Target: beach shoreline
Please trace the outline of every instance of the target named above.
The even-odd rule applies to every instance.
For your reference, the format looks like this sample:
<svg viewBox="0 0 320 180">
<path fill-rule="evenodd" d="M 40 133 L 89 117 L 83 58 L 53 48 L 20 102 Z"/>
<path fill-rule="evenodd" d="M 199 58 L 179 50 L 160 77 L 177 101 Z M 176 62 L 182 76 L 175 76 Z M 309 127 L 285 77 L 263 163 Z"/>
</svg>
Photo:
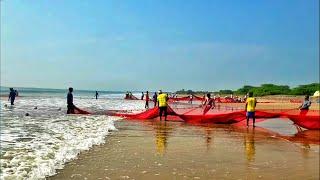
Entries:
<svg viewBox="0 0 320 180">
<path fill-rule="evenodd" d="M 290 179 L 319 179 L 319 143 L 319 131 L 310 131 L 312 137 L 297 140 L 298 135 L 293 125 L 286 121 L 278 121 L 257 123 L 258 127 L 254 129 L 235 125 L 208 125 L 194 126 L 181 122 L 139 121 L 120 120 L 115 123 L 118 129 L 106 138 L 105 144 L 93 148 L 80 154 L 77 159 L 65 165 L 64 169 L 58 170 L 56 175 L 47 178 L 52 180 L 59 179 L 213 179 L 272 179 L 282 177 Z"/>
</svg>

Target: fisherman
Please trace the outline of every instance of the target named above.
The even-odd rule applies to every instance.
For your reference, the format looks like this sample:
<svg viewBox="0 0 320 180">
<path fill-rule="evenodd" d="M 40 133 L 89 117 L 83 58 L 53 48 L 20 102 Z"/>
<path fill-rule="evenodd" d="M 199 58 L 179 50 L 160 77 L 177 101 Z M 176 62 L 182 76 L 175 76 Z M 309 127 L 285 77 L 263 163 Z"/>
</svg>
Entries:
<svg viewBox="0 0 320 180">
<path fill-rule="evenodd" d="M 99 93 L 98 95 L 98 91 L 96 91 L 95 94 L 96 99 L 98 99 Z"/>
<path fill-rule="evenodd" d="M 211 108 L 215 108 L 215 102 L 213 98 L 212 99 L 210 93 L 208 93 L 206 98 L 205 99 L 204 104 L 203 102 L 203 106 L 205 106 L 203 113 L 204 116 Z"/>
<path fill-rule="evenodd" d="M 153 96 L 154 107 L 158 106 L 157 105 L 157 93 L 155 92 Z"/>
<path fill-rule="evenodd" d="M 248 95 L 248 97 L 246 99 L 245 112 L 246 110 L 246 118 L 247 122 L 246 120 L 247 127 L 249 127 L 249 118 L 252 118 L 253 120 L 253 127 L 255 127 L 255 112 L 256 102 L 257 104 L 256 98 L 253 97 L 253 92 L 249 92 Z"/>
<path fill-rule="evenodd" d="M 73 88 L 71 87 L 70 86 L 69 91 L 67 95 L 67 109 L 68 107 L 67 112 L 67 114 L 74 114 L 75 107 L 73 103 L 73 96 L 72 91 L 73 93 Z"/>
<path fill-rule="evenodd" d="M 311 105 L 311 101 L 309 100 L 309 96 L 307 95 L 306 94 L 304 102 L 299 106 L 299 109 L 302 110 L 309 110 L 309 108 Z"/>
<path fill-rule="evenodd" d="M 163 94 L 161 90 L 159 90 L 159 94 L 157 98 L 159 110 L 160 122 L 162 119 L 162 114 L 164 114 L 165 120 L 166 122 L 167 118 L 167 108 L 168 102 L 167 104 L 168 99 L 168 95 L 164 93 Z"/>
<path fill-rule="evenodd" d="M 190 94 L 189 97 L 189 102 L 188 103 L 192 104 L 193 98 L 193 94 Z"/>
<path fill-rule="evenodd" d="M 307 112 L 308 114 L 309 108 L 311 106 L 311 102 L 308 95 L 306 95 L 305 98 L 304 102 L 299 106 L 300 112 L 300 116 L 306 116 Z"/>
<path fill-rule="evenodd" d="M 16 90 L 13 91 L 16 93 L 16 97 L 20 96 L 19 95 L 19 92 Z"/>
<path fill-rule="evenodd" d="M 149 93 L 150 92 L 146 91 L 146 96 L 145 100 L 146 100 L 145 104 L 145 108 L 148 109 L 149 109 Z"/>
<path fill-rule="evenodd" d="M 9 92 L 8 102 L 10 99 L 11 105 L 14 105 L 15 97 L 16 97 L 16 93 L 13 88 L 10 88 L 10 94 Z"/>
</svg>

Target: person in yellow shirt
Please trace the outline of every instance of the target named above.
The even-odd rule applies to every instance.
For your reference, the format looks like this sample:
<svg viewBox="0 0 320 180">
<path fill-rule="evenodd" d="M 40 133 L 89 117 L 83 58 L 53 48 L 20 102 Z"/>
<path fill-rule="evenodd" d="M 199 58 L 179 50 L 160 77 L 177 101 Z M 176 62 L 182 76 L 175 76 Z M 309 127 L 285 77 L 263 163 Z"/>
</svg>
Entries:
<svg viewBox="0 0 320 180">
<path fill-rule="evenodd" d="M 158 105 L 159 109 L 159 112 L 160 120 L 162 120 L 162 114 L 164 114 L 165 120 L 166 122 L 167 118 L 167 108 L 168 102 L 167 104 L 168 98 L 167 94 L 162 93 L 161 89 L 158 94 L 159 94 L 157 98 Z"/>
<path fill-rule="evenodd" d="M 249 127 L 249 118 L 252 118 L 253 120 L 253 127 L 255 127 L 255 109 L 257 101 L 256 100 L 253 96 L 253 93 L 251 92 L 248 93 L 248 98 L 246 100 L 245 110 L 246 112 L 247 127 Z"/>
</svg>

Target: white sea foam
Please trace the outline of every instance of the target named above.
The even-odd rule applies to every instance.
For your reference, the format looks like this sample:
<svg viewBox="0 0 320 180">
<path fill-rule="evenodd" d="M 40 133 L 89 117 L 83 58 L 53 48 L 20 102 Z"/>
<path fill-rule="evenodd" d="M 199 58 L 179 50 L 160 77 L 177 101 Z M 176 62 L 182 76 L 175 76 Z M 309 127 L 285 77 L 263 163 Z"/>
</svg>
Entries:
<svg viewBox="0 0 320 180">
<path fill-rule="evenodd" d="M 82 151 L 87 150 L 91 147 L 105 142 L 105 138 L 111 131 L 116 130 L 113 122 L 119 118 L 106 116 L 97 116 L 91 115 L 87 116 L 79 115 L 66 115 L 66 99 L 59 97 L 49 97 L 31 98 L 26 97 L 22 98 L 18 98 L 14 107 L 9 106 L 7 101 L 1 100 L 1 134 L 0 138 L 1 142 L 1 153 L 0 162 L 1 166 L 0 179 L 41 179 L 55 174 L 57 169 L 62 169 L 65 163 L 75 158 Z M 124 101 L 119 98 L 106 98 L 96 100 L 92 98 L 75 98 L 75 103 L 77 106 L 90 111 L 99 111 L 109 109 L 123 109 L 121 110 L 143 108 L 143 102 L 139 101 Z M 31 116 L 24 116 L 28 112 Z"/>
</svg>

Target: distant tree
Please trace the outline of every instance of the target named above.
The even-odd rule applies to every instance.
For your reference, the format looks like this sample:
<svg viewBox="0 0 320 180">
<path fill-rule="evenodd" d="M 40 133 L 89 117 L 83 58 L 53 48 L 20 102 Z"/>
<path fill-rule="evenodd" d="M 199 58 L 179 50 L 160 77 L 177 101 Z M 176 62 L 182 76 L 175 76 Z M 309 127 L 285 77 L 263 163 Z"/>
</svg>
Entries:
<svg viewBox="0 0 320 180">
<path fill-rule="evenodd" d="M 255 87 L 253 86 L 246 85 L 241 88 L 235 91 L 236 94 L 244 94 L 248 93 L 248 92 L 253 90 Z"/>
<path fill-rule="evenodd" d="M 232 94 L 243 95 L 248 93 L 249 92 L 253 92 L 254 96 L 276 95 L 291 95 L 289 94 L 296 95 L 311 95 L 316 91 L 320 89 L 320 84 L 318 83 L 310 83 L 312 84 L 301 85 L 292 89 L 287 85 L 264 84 L 260 86 L 256 87 L 254 86 L 246 85 L 241 88 L 237 89 L 236 91 L 228 90 L 222 90 L 214 92 L 212 93 L 217 94 Z M 195 91 L 182 89 L 182 90 L 176 92 L 179 94 L 186 94 L 199 93 L 197 94 L 210 93 L 207 91 Z"/>
<path fill-rule="evenodd" d="M 231 90 L 220 90 L 219 93 L 222 94 L 233 94 L 233 91 Z"/>
<path fill-rule="evenodd" d="M 312 84 L 301 85 L 297 87 L 292 89 L 291 92 L 291 94 L 296 95 L 313 95 L 314 92 L 320 89 L 320 83 L 310 83 Z"/>
<path fill-rule="evenodd" d="M 191 90 L 188 90 L 187 93 L 188 94 L 192 94 L 195 93 Z"/>
</svg>

